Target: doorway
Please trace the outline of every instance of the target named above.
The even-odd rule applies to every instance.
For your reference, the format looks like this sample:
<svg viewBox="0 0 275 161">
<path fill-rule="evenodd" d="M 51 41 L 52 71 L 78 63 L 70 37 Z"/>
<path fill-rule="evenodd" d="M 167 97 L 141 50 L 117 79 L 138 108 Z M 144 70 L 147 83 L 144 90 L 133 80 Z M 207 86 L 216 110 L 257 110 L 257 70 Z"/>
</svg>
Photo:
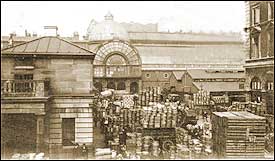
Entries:
<svg viewBox="0 0 275 161">
<path fill-rule="evenodd" d="M 36 120 L 36 116 L 33 114 L 2 114 L 1 117 L 1 149 L 2 157 L 0 158 L 10 159 L 13 154 L 18 153 L 22 153 L 20 154 L 35 152 L 36 150 L 36 131 L 37 127 Z"/>
</svg>

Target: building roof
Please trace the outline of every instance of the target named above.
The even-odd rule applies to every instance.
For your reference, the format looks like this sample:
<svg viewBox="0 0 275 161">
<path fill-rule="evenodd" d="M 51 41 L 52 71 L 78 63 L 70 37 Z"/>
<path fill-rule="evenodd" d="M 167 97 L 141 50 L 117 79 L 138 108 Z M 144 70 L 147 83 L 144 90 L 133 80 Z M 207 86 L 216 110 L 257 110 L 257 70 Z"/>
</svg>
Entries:
<svg viewBox="0 0 275 161">
<path fill-rule="evenodd" d="M 178 33 L 160 32 L 129 32 L 129 36 L 131 40 L 156 40 L 161 41 L 159 40 L 170 41 L 180 41 L 199 42 L 225 42 L 238 43 L 242 43 L 243 41 L 241 35 L 239 34 L 230 33 L 226 34 L 221 34 L 201 33 Z"/>
<path fill-rule="evenodd" d="M 202 70 L 211 70 L 209 69 L 216 70 L 226 70 L 243 71 L 244 69 L 242 64 L 240 62 L 239 64 L 235 63 L 234 64 L 230 63 L 217 63 L 209 64 L 211 63 L 205 64 L 207 63 L 195 64 L 196 63 L 188 64 L 144 64 L 143 62 L 142 66 L 142 70 L 158 70 L 173 71 L 178 70 L 176 71 L 183 70 L 189 70 L 193 69 Z"/>
<path fill-rule="evenodd" d="M 174 64 L 171 62 L 173 62 L 171 57 L 167 56 L 161 56 L 163 57 L 157 56 L 149 56 L 151 55 L 146 56 L 142 55 L 144 56 L 141 56 L 142 62 L 142 64 Z"/>
<path fill-rule="evenodd" d="M 215 70 L 199 70 L 193 69 L 195 70 L 187 70 L 190 76 L 194 79 L 207 79 L 224 78 L 245 78 L 245 73 L 243 72 L 238 72 L 236 71 L 232 73 L 224 72 L 220 71 L 222 72 L 215 72 Z"/>
<path fill-rule="evenodd" d="M 176 79 L 177 80 L 181 80 L 185 72 L 183 71 L 174 71 L 171 73 L 173 73 Z"/>
<path fill-rule="evenodd" d="M 244 91 L 244 89 L 240 89 L 239 86 L 240 82 L 193 82 L 193 83 L 198 89 L 202 89 L 207 91 L 210 92 L 222 92 L 229 91 L 227 92 L 232 91 Z"/>
<path fill-rule="evenodd" d="M 244 53 L 242 44 L 237 44 L 231 45 L 227 44 L 215 45 L 202 45 L 198 44 L 194 45 L 184 45 L 180 46 L 164 45 L 158 45 L 160 46 L 153 45 L 137 44 L 133 44 L 137 49 L 142 59 L 142 64 L 160 64 L 156 62 L 157 58 L 161 59 L 166 58 L 166 60 L 172 60 L 163 63 L 166 64 L 200 64 L 204 63 L 215 64 L 215 63 L 220 64 L 224 63 L 225 64 L 236 64 L 244 63 L 245 57 L 245 53 Z M 150 58 L 155 56 L 155 59 Z"/>
<path fill-rule="evenodd" d="M 213 112 L 214 115 L 221 117 L 225 117 L 229 119 L 246 119 L 244 120 L 251 119 L 258 119 L 265 120 L 265 117 L 263 117 L 250 113 L 246 111 L 241 111 L 235 112 L 231 111 L 233 112 Z"/>
<path fill-rule="evenodd" d="M 46 37 L 42 37 L 29 41 L 25 42 L 21 44 L 1 50 L 1 53 L 12 54 L 37 54 L 41 53 L 46 54 L 44 53 L 51 54 L 60 54 L 68 53 L 68 55 L 94 55 L 94 53 L 84 48 L 65 40 L 58 37 L 52 36 L 44 36 Z"/>
</svg>

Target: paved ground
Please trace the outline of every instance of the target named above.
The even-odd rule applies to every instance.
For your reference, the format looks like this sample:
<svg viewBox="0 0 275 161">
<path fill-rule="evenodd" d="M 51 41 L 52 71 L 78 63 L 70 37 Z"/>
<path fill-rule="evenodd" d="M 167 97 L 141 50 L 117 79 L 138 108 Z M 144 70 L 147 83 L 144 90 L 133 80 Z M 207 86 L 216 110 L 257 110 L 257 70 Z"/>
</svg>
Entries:
<svg viewBox="0 0 275 161">
<path fill-rule="evenodd" d="M 95 148 L 102 148 L 106 147 L 105 144 L 104 140 L 105 140 L 104 134 L 102 132 L 101 134 L 101 129 L 99 127 L 95 127 L 94 130 L 94 142 Z"/>
</svg>

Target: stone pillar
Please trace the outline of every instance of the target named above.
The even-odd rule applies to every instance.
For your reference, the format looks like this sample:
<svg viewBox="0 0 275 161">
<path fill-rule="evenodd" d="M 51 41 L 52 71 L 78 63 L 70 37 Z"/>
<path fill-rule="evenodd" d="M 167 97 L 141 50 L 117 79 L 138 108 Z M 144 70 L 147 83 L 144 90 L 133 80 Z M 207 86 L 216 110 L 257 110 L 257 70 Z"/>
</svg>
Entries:
<svg viewBox="0 0 275 161">
<path fill-rule="evenodd" d="M 130 93 L 130 87 L 131 81 L 129 80 L 127 80 L 125 81 L 126 91 Z"/>
<path fill-rule="evenodd" d="M 44 145 L 43 141 L 44 127 L 44 116 L 42 115 L 37 115 L 37 126 L 36 141 L 36 152 L 41 152 L 43 149 L 43 143 Z"/>
<path fill-rule="evenodd" d="M 250 78 L 248 74 L 246 72 L 246 76 L 245 89 L 245 100 L 246 102 L 250 102 L 251 100 L 251 95 L 250 90 L 251 92 L 250 85 Z"/>
<path fill-rule="evenodd" d="M 143 88 L 142 80 L 140 80 L 142 79 L 138 80 L 138 87 L 139 89 L 138 88 L 138 93 L 141 93 Z"/>
<path fill-rule="evenodd" d="M 35 91 L 35 96 L 39 97 L 43 97 L 44 95 L 44 82 L 40 81 L 36 81 L 34 84 L 34 87 L 33 88 L 35 89 L 34 93 Z"/>
</svg>

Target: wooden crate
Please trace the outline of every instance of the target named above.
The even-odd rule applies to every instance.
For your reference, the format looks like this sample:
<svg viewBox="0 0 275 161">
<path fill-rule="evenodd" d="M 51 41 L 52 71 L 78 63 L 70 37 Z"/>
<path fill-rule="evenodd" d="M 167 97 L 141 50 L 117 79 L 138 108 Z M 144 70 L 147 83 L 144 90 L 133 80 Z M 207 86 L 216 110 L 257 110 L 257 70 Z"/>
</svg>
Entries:
<svg viewBox="0 0 275 161">
<path fill-rule="evenodd" d="M 213 112 L 212 123 L 212 129 L 213 133 L 212 137 L 213 145 L 213 151 L 216 157 L 221 158 L 264 158 L 264 141 L 266 133 L 265 127 L 266 119 L 263 117 L 255 115 L 251 113 L 242 111 L 243 112 Z"/>
</svg>

